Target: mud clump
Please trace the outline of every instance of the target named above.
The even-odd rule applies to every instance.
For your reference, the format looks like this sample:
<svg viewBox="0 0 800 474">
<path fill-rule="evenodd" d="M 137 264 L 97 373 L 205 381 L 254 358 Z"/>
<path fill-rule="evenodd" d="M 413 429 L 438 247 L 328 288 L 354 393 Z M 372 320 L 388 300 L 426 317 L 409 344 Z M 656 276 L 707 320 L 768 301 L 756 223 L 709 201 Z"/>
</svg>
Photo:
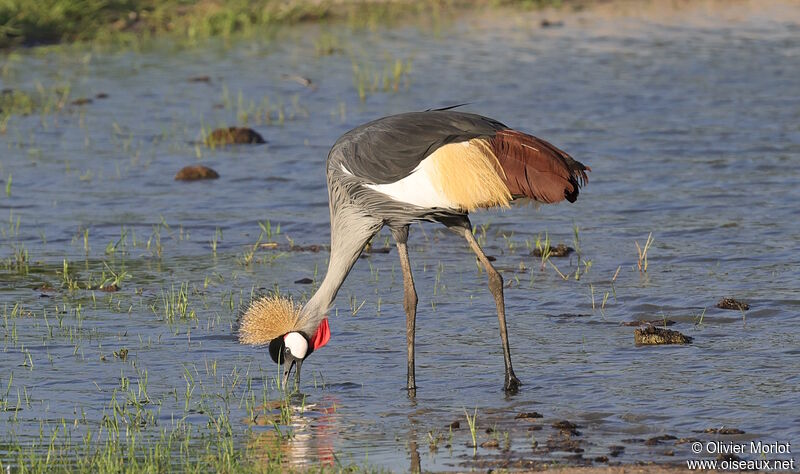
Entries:
<svg viewBox="0 0 800 474">
<path fill-rule="evenodd" d="M 580 436 L 581 434 L 577 429 L 577 425 L 567 420 L 563 420 L 555 422 L 551 425 L 554 428 L 559 430 L 562 435 L 569 436 Z"/>
<path fill-rule="evenodd" d="M 677 439 L 677 437 L 670 435 L 662 435 L 658 436 L 652 437 L 646 440 L 644 444 L 648 446 L 652 446 L 660 444 L 662 441 L 675 440 Z"/>
<path fill-rule="evenodd" d="M 585 451 L 580 445 L 578 441 L 571 438 L 549 438 L 546 443 L 546 448 L 548 452 L 559 452 L 582 453 Z"/>
<path fill-rule="evenodd" d="M 636 345 L 654 345 L 677 344 L 688 344 L 692 342 L 693 338 L 684 335 L 677 331 L 656 327 L 651 325 L 644 328 L 635 329 L 634 336 Z"/>
<path fill-rule="evenodd" d="M 720 428 L 708 428 L 702 432 L 706 433 L 715 434 L 728 435 L 732 435 L 745 434 L 745 431 L 741 430 L 737 428 L 727 428 L 724 427 Z"/>
<path fill-rule="evenodd" d="M 609 446 L 609 456 L 616 457 L 620 456 L 625 450 L 625 446 L 616 445 L 613 445 Z"/>
<path fill-rule="evenodd" d="M 499 441 L 495 439 L 490 439 L 480 444 L 480 447 L 487 449 L 498 449 L 499 447 Z"/>
<path fill-rule="evenodd" d="M 216 171 L 208 167 L 200 165 L 196 165 L 194 166 L 187 166 L 183 168 L 175 175 L 174 180 L 183 181 L 191 181 L 213 179 L 218 179 L 219 175 Z"/>
<path fill-rule="evenodd" d="M 682 437 L 675 441 L 676 446 L 677 445 L 691 443 L 701 441 L 697 438 L 691 437 Z"/>
<path fill-rule="evenodd" d="M 731 310 L 736 310 L 745 311 L 750 309 L 750 305 L 744 302 L 739 301 L 732 298 L 724 298 L 716 304 L 716 308 Z"/>
<path fill-rule="evenodd" d="M 78 98 L 70 102 L 71 105 L 80 106 L 91 104 L 93 100 L 89 98 Z"/>
<path fill-rule="evenodd" d="M 313 280 L 310 278 L 305 277 L 295 281 L 294 283 L 297 284 L 309 284 L 313 283 Z"/>
<path fill-rule="evenodd" d="M 562 243 L 554 247 L 549 247 L 549 257 L 565 257 L 571 254 L 574 250 L 573 248 L 566 245 Z M 542 248 L 535 248 L 531 253 L 532 256 L 537 257 L 542 257 L 545 252 Z"/>
<path fill-rule="evenodd" d="M 546 19 L 543 19 L 540 23 L 540 27 L 543 28 L 560 28 L 564 26 L 564 22 L 562 21 L 554 21 Z"/>
<path fill-rule="evenodd" d="M 531 420 L 541 418 L 543 418 L 543 415 L 537 412 L 523 412 L 523 413 L 516 414 L 515 419 L 524 419 Z"/>
<path fill-rule="evenodd" d="M 207 137 L 205 141 L 206 146 L 212 148 L 237 144 L 265 144 L 266 142 L 262 136 L 257 132 L 249 128 L 241 127 L 227 127 L 213 130 Z"/>
</svg>

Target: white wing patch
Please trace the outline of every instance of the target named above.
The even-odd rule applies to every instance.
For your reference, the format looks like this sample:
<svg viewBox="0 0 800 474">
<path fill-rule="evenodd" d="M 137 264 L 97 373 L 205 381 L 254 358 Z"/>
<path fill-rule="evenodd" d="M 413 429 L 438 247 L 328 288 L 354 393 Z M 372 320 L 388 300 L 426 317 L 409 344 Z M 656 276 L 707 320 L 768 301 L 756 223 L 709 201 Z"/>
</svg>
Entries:
<svg viewBox="0 0 800 474">
<path fill-rule="evenodd" d="M 424 159 L 408 176 L 393 183 L 365 185 L 369 188 L 382 193 L 397 201 L 403 202 L 425 208 L 441 208 L 460 209 L 459 205 L 446 197 L 439 182 L 435 178 L 436 174 L 432 154 Z"/>
</svg>

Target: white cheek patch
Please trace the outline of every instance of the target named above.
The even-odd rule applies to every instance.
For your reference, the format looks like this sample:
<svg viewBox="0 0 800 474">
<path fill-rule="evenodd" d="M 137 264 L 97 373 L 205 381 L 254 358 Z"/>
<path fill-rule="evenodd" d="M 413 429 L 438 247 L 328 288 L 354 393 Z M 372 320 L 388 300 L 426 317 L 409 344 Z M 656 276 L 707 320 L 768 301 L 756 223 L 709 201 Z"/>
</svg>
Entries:
<svg viewBox="0 0 800 474">
<path fill-rule="evenodd" d="M 285 346 L 290 349 L 291 354 L 296 358 L 301 359 L 305 358 L 308 351 L 308 342 L 302 335 L 296 332 L 290 332 L 284 338 Z"/>
</svg>

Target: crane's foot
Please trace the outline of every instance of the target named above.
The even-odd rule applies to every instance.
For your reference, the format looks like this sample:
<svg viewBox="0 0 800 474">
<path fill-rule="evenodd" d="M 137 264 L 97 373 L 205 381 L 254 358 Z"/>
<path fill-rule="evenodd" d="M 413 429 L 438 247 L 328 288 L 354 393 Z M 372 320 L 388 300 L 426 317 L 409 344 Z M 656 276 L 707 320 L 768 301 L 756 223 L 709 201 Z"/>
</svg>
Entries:
<svg viewBox="0 0 800 474">
<path fill-rule="evenodd" d="M 407 375 L 407 390 L 411 391 L 417 388 L 415 381 L 415 369 L 414 362 L 413 357 L 409 361 Z"/>
<path fill-rule="evenodd" d="M 416 388 L 417 388 L 414 380 L 413 379 L 409 379 L 407 384 L 407 388 L 406 388 L 409 398 L 414 399 L 415 399 L 416 395 Z"/>
<path fill-rule="evenodd" d="M 518 392 L 520 387 L 522 384 L 518 378 L 514 375 L 513 371 L 506 373 L 504 387 L 504 391 L 508 393 L 514 393 Z"/>
</svg>

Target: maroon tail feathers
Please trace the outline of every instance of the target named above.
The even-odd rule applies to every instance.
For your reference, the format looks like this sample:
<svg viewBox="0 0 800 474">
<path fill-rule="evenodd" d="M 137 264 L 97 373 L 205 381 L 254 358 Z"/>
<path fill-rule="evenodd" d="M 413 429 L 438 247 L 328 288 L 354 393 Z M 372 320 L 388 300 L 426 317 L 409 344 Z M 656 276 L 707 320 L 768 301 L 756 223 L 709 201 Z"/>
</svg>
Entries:
<svg viewBox="0 0 800 474">
<path fill-rule="evenodd" d="M 555 203 L 565 199 L 571 202 L 576 202 L 580 188 L 588 182 L 586 171 L 591 171 L 590 168 L 575 160 L 566 153 L 546 141 L 515 130 L 499 130 L 494 137 L 489 140 L 495 154 L 506 175 L 506 184 L 513 197 L 527 197 L 543 203 Z"/>
</svg>

